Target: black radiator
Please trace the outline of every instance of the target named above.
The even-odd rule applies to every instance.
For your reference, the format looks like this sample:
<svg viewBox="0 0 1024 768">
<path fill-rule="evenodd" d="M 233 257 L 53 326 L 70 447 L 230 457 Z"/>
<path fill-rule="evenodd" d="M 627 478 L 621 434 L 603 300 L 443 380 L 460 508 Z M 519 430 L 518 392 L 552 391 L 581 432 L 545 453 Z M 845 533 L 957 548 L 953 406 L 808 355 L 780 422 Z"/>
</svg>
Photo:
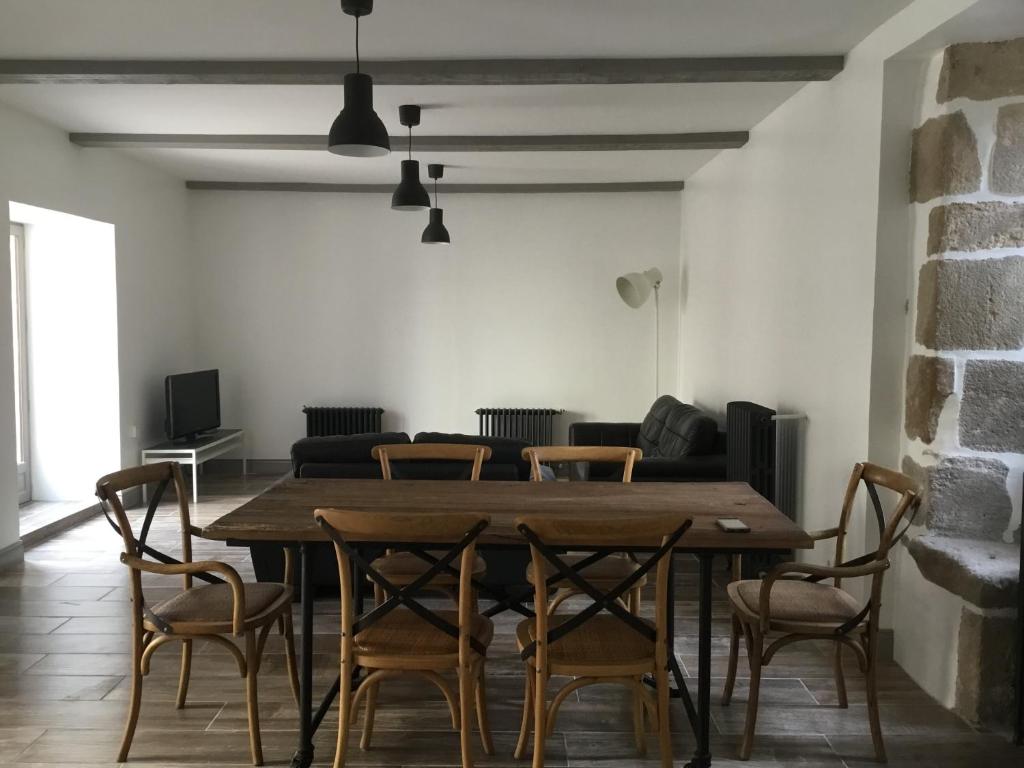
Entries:
<svg viewBox="0 0 1024 768">
<path fill-rule="evenodd" d="M 749 482 L 753 489 L 770 501 L 775 502 L 776 423 L 771 419 L 777 413 L 772 409 L 749 402 L 735 401 L 727 404 L 726 419 L 727 443 L 727 481 Z"/>
<path fill-rule="evenodd" d="M 564 412 L 559 409 L 521 408 L 480 408 L 476 410 L 479 420 L 479 435 L 484 436 L 509 437 L 524 440 L 534 445 L 551 445 L 553 440 L 555 417 Z"/>
<path fill-rule="evenodd" d="M 380 432 L 384 409 L 377 407 L 319 407 L 303 406 L 302 411 L 306 417 L 306 433 L 308 437 L 344 435 Z"/>
</svg>

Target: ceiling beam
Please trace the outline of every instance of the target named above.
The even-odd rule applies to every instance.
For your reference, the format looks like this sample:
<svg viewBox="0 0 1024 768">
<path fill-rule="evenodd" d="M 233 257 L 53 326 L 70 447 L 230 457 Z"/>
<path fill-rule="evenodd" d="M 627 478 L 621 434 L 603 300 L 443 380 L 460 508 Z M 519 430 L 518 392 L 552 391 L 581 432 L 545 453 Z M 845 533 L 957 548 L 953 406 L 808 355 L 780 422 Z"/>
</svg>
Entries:
<svg viewBox="0 0 1024 768">
<path fill-rule="evenodd" d="M 483 136 L 415 136 L 414 149 L 420 152 L 504 152 L 674 150 L 716 150 L 738 148 L 747 144 L 749 133 L 745 131 L 672 134 L 598 135 L 553 135 Z M 72 143 L 85 147 L 150 149 L 208 149 L 325 151 L 328 137 L 320 135 L 258 135 L 72 133 L 69 137 Z M 392 147 L 405 147 L 407 136 L 391 137 Z"/>
<path fill-rule="evenodd" d="M 684 189 L 684 181 L 636 181 L 632 182 L 598 183 L 548 183 L 490 184 L 444 184 L 441 188 L 446 194 L 459 193 L 595 193 L 624 192 L 675 192 Z M 347 184 L 288 182 L 190 181 L 186 181 L 186 189 L 204 191 L 301 192 L 334 193 L 370 193 L 393 194 L 394 184 Z"/>
<path fill-rule="evenodd" d="M 821 56 L 725 57 L 626 59 L 557 59 L 403 60 L 367 61 L 362 70 L 372 75 L 377 85 L 527 85 L 773 82 L 829 80 L 842 70 L 845 58 L 840 55 Z M 184 60 L 0 59 L 0 84 L 51 84 L 55 83 L 136 84 L 339 85 L 355 64 L 346 60 Z"/>
</svg>

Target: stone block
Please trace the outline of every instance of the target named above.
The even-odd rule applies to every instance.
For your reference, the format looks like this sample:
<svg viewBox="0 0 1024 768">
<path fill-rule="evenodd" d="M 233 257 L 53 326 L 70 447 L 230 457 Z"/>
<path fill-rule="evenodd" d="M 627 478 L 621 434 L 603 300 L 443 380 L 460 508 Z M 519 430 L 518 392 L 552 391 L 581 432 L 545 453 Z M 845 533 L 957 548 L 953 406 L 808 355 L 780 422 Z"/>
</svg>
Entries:
<svg viewBox="0 0 1024 768">
<path fill-rule="evenodd" d="M 930 533 L 904 541 L 924 578 L 976 606 L 986 609 L 1008 608 L 1016 605 L 1019 573 L 1019 550 L 1017 546 L 999 541 L 984 541 L 949 537 Z"/>
<path fill-rule="evenodd" d="M 1009 671 L 1015 669 L 1015 654 L 1016 622 L 1012 617 L 985 615 L 964 607 L 962 612 L 959 634 L 956 692 L 954 710 L 971 725 L 989 730 L 1004 730 L 1013 724 L 1014 701 L 1013 676 Z"/>
<path fill-rule="evenodd" d="M 992 155 L 992 161 L 989 186 L 992 191 L 998 194 L 1020 196 L 1024 195 L 1024 103 L 1001 106 L 998 114 L 996 128 L 996 140 Z"/>
<path fill-rule="evenodd" d="M 974 539 L 999 541 L 1006 531 L 1012 515 L 1012 505 L 1007 486 L 1008 467 L 1001 460 L 956 456 L 944 458 L 925 470 L 927 478 L 923 487 L 926 525 L 929 531 L 947 535 L 958 535 Z"/>
<path fill-rule="evenodd" d="M 959 439 L 962 446 L 986 451 L 1024 453 L 1024 366 L 1024 362 L 1001 360 L 969 360 L 966 366 L 959 424 Z"/>
<path fill-rule="evenodd" d="M 931 261 L 923 265 L 919 273 L 916 327 L 916 341 L 931 349 L 946 350 L 1017 349 L 1024 347 L 1024 256 L 1011 256 L 997 259 L 955 259 Z"/>
<path fill-rule="evenodd" d="M 954 381 L 954 363 L 947 358 L 912 355 L 909 361 L 906 376 L 905 428 L 908 439 L 920 439 L 926 443 L 930 443 L 935 439 L 939 418 L 945 401 L 953 391 Z"/>
<path fill-rule="evenodd" d="M 1024 38 L 1000 42 L 970 43 L 951 45 L 946 50 L 936 99 L 942 103 L 958 98 L 965 98 L 981 101 L 1020 95 L 1024 94 Z"/>
<path fill-rule="evenodd" d="M 970 193 L 980 190 L 981 180 L 981 167 L 976 138 L 963 112 L 958 112 L 929 119 L 913 132 L 911 162 L 910 193 L 912 202 L 924 202 L 938 197 Z"/>
<path fill-rule="evenodd" d="M 929 216 L 928 254 L 933 255 L 949 251 L 975 251 L 1024 246 L 1024 205 L 998 202 L 980 202 L 976 203 L 954 203 L 933 208 Z"/>
</svg>

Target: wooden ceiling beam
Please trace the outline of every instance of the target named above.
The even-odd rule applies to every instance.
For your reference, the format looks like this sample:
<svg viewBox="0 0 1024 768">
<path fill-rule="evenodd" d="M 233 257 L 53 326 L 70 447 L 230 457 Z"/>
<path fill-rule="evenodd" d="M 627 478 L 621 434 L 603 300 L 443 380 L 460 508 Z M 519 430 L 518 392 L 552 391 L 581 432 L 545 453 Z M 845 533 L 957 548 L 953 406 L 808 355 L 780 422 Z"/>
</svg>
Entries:
<svg viewBox="0 0 1024 768">
<path fill-rule="evenodd" d="M 818 81 L 831 79 L 843 69 L 844 57 L 840 55 L 817 56 L 723 57 L 626 59 L 567 59 L 391 60 L 363 62 L 363 71 L 371 75 L 377 85 L 463 85 L 467 86 L 490 85 L 643 84 Z M 347 60 L 188 60 L 0 59 L 0 84 L 57 84 L 77 83 L 138 85 L 142 84 L 339 85 L 355 65 Z"/>
<path fill-rule="evenodd" d="M 415 136 L 414 149 L 418 152 L 527 152 L 624 151 L 716 150 L 738 148 L 747 144 L 750 134 L 745 131 L 670 134 L 594 135 L 441 136 Z M 325 151 L 328 137 L 320 135 L 252 135 L 182 134 L 70 133 L 71 143 L 85 147 L 148 149 L 209 149 Z M 391 137 L 392 147 L 404 147 L 407 137 Z"/>
</svg>

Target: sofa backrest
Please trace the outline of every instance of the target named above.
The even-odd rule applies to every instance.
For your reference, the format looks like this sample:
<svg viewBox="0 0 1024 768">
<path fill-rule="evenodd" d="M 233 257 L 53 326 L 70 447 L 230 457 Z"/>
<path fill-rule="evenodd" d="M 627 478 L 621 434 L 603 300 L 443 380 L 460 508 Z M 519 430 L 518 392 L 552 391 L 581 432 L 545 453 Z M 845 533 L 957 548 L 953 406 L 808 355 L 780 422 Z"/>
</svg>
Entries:
<svg viewBox="0 0 1024 768">
<path fill-rule="evenodd" d="M 483 464 L 481 475 L 482 480 L 506 479 L 511 480 L 529 480 L 530 464 L 522 458 L 522 450 L 530 446 L 530 442 L 514 438 L 472 435 L 456 433 L 420 432 L 415 435 L 413 443 L 449 443 L 483 445 L 491 448 L 492 454 L 491 459 Z M 509 466 L 516 468 L 514 474 L 503 468 Z"/>
<path fill-rule="evenodd" d="M 685 404 L 670 395 L 663 395 L 656 400 L 641 424 L 637 444 L 643 451 L 645 458 L 661 457 L 669 458 L 711 454 L 715 447 L 718 430 L 716 421 L 692 405 Z"/>
<path fill-rule="evenodd" d="M 379 463 L 370 455 L 374 446 L 383 444 L 410 443 L 409 435 L 403 432 L 387 432 L 350 435 L 302 438 L 292 445 L 291 456 L 294 477 L 380 477 Z M 303 473 L 303 465 L 332 465 L 337 473 L 339 466 L 368 463 L 376 468 L 376 474 L 353 470 L 354 474 L 312 474 L 315 470 L 310 469 Z"/>
</svg>

